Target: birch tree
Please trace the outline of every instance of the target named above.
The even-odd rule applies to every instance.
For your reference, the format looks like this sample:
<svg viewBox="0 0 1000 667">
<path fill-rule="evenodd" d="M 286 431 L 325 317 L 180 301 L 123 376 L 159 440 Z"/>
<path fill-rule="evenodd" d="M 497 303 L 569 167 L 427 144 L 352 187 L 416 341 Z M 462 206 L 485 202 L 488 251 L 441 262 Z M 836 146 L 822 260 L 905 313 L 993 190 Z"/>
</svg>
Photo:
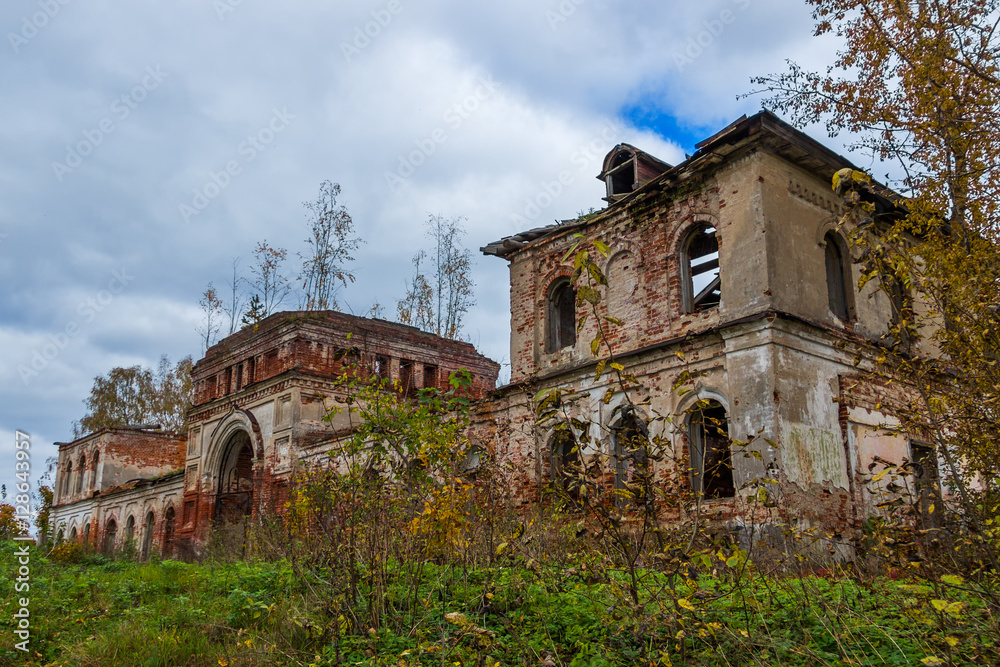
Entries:
<svg viewBox="0 0 1000 667">
<path fill-rule="evenodd" d="M 461 333 L 464 316 L 475 303 L 471 273 L 471 252 L 462 245 L 462 237 L 465 233 L 463 218 L 446 218 L 440 215 L 430 215 L 426 223 L 426 234 L 433 242 L 429 251 L 421 250 L 413 258 L 414 274 L 408 282 L 406 295 L 396 303 L 399 321 L 448 338 L 458 338 Z"/>
<path fill-rule="evenodd" d="M 354 261 L 353 254 L 363 241 L 355 235 L 353 221 L 345 206 L 338 202 L 341 191 L 341 186 L 328 180 L 321 183 L 317 199 L 303 204 L 309 212 L 309 235 L 305 240 L 309 252 L 298 255 L 302 261 L 302 268 L 299 277 L 303 291 L 300 306 L 306 310 L 337 309 L 337 292 L 355 280 L 355 275 L 346 268 L 347 264 Z"/>
</svg>

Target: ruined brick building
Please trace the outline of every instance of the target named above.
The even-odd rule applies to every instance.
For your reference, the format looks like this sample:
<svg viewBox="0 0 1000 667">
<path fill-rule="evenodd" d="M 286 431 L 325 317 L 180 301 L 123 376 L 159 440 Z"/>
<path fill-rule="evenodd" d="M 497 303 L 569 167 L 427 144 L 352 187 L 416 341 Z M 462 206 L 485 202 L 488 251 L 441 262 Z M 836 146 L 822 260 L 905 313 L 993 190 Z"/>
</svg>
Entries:
<svg viewBox="0 0 1000 667">
<path fill-rule="evenodd" d="M 347 412 L 330 421 L 322 420 L 344 391 L 334 382 L 346 368 L 362 364 L 381 377 L 398 380 L 405 391 L 439 386 L 459 368 L 471 371 L 473 398 L 482 398 L 495 387 L 499 365 L 477 353 L 470 343 L 444 339 L 405 325 L 326 311 L 278 313 L 215 344 L 193 368 L 194 399 L 187 415 L 188 431 L 183 435 L 138 427 L 105 429 L 68 443 L 60 443 L 52 517 L 58 538 L 84 540 L 104 550 L 133 539 L 143 555 L 155 547 L 162 555 L 185 554 L 206 542 L 215 519 L 261 516 L 281 507 L 294 464 L 324 459 L 332 444 L 349 428 Z"/>
<path fill-rule="evenodd" d="M 599 177 L 607 187 L 607 208 L 583 218 L 528 231 L 488 244 L 482 251 L 510 263 L 511 383 L 492 392 L 498 367 L 465 343 L 441 339 L 401 325 L 332 313 L 276 315 L 217 344 L 194 367 L 196 393 L 187 436 L 114 428 L 60 446 L 53 524 L 65 535 L 105 543 L 128 536 L 168 553 L 174 541 L 203 541 L 213 520 L 228 513 L 260 514 L 277 506 L 295 462 L 320 457 L 347 425 L 323 422 L 343 349 L 362 355 L 375 371 L 414 387 L 432 386 L 458 367 L 472 370 L 477 398 L 475 437 L 497 457 L 514 462 L 521 470 L 519 494 L 527 500 L 572 461 L 597 456 L 609 464 L 609 484 L 624 485 L 637 459 L 621 447 L 627 433 L 667 443 L 678 460 L 689 462 L 684 482 L 702 495 L 705 515 L 739 523 L 736 502 L 746 481 L 767 476 L 777 479 L 782 516 L 803 528 L 818 527 L 847 538 L 872 510 L 862 479 L 875 455 L 898 461 L 918 455 L 919 444 L 883 431 L 892 421 L 873 388 L 859 381 L 854 362 L 866 342 L 884 337 L 893 316 L 893 300 L 873 288 L 858 291 L 858 271 L 838 222 L 843 208 L 829 186 L 834 173 L 851 163 L 767 112 L 740 119 L 698 145 L 695 153 L 674 167 L 627 144 L 618 145 L 608 154 Z M 615 358 L 638 379 L 638 409 L 630 409 L 609 374 L 595 380 L 594 317 L 577 332 L 579 309 L 565 253 L 578 240 L 604 242 L 611 250 L 601 266 L 609 281 L 599 312 L 623 322 L 610 331 Z M 581 450 L 535 422 L 531 397 L 548 388 L 567 389 L 566 411 L 590 425 Z M 753 456 L 732 456 L 731 441 L 752 441 Z M 681 395 L 672 388 L 685 370 L 693 390 Z"/>
</svg>

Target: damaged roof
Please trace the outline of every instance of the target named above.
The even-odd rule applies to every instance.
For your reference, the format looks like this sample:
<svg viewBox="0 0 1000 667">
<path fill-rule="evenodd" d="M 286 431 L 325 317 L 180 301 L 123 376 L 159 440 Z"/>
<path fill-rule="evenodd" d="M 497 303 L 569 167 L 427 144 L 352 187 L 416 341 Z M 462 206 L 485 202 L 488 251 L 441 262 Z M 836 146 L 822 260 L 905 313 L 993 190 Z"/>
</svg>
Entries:
<svg viewBox="0 0 1000 667">
<path fill-rule="evenodd" d="M 729 155 L 751 143 L 759 143 L 790 162 L 829 180 L 842 168 L 858 168 L 847 159 L 785 122 L 769 111 L 762 111 L 750 117 L 744 115 L 712 136 L 696 144 L 696 152 L 677 165 L 669 168 L 660 175 L 643 184 L 633 191 L 618 198 L 603 211 L 608 211 L 655 189 L 667 189 L 681 184 L 723 162 Z M 590 218 L 579 218 L 536 228 L 500 239 L 480 248 L 483 254 L 506 258 L 523 248 L 542 239 L 585 226 Z M 892 191 L 881 185 L 888 199 Z M 620 150 L 618 145 L 610 153 Z"/>
</svg>

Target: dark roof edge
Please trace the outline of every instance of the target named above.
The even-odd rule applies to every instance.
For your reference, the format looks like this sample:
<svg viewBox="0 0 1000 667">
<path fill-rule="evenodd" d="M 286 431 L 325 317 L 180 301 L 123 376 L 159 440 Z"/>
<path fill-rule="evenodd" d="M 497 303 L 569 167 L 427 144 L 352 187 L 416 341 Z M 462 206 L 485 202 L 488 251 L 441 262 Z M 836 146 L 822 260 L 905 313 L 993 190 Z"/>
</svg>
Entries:
<svg viewBox="0 0 1000 667">
<path fill-rule="evenodd" d="M 632 201 L 653 189 L 674 181 L 682 181 L 723 161 L 726 154 L 720 151 L 724 146 L 730 146 L 767 134 L 793 145 L 821 163 L 829 178 L 837 171 L 844 168 L 859 169 L 851 161 L 781 119 L 770 111 L 764 110 L 750 116 L 742 116 L 715 134 L 696 144 L 696 153 L 608 206 L 604 211 L 608 211 Z M 483 254 L 506 258 L 537 240 L 588 224 L 597 218 L 587 218 L 541 227 L 500 239 L 481 248 Z M 888 201 L 892 200 L 892 191 L 884 185 L 876 184 L 875 190 Z"/>
</svg>

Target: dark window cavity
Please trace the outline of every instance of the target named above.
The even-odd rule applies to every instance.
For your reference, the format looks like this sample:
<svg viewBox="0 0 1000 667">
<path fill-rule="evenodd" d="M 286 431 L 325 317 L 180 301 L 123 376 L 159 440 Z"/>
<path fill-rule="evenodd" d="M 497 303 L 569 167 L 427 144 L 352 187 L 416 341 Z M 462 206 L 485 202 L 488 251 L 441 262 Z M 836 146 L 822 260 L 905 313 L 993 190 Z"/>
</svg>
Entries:
<svg viewBox="0 0 1000 667">
<path fill-rule="evenodd" d="M 548 340 L 547 351 L 551 353 L 576 344 L 576 319 L 575 308 L 576 296 L 575 291 L 569 281 L 564 280 L 556 284 L 550 293 L 548 304 Z"/>
<path fill-rule="evenodd" d="M 735 495 L 730 442 L 728 431 L 728 417 L 725 409 L 718 401 L 710 400 L 701 403 L 690 415 L 689 428 L 692 490 L 706 499 L 728 498 Z"/>
<path fill-rule="evenodd" d="M 848 298 L 851 291 L 846 279 L 848 272 L 844 262 L 846 254 L 838 236 L 833 233 L 828 233 L 825 238 L 825 259 L 828 293 L 829 310 L 836 316 L 846 323 L 850 318 L 850 310 Z"/>
</svg>

